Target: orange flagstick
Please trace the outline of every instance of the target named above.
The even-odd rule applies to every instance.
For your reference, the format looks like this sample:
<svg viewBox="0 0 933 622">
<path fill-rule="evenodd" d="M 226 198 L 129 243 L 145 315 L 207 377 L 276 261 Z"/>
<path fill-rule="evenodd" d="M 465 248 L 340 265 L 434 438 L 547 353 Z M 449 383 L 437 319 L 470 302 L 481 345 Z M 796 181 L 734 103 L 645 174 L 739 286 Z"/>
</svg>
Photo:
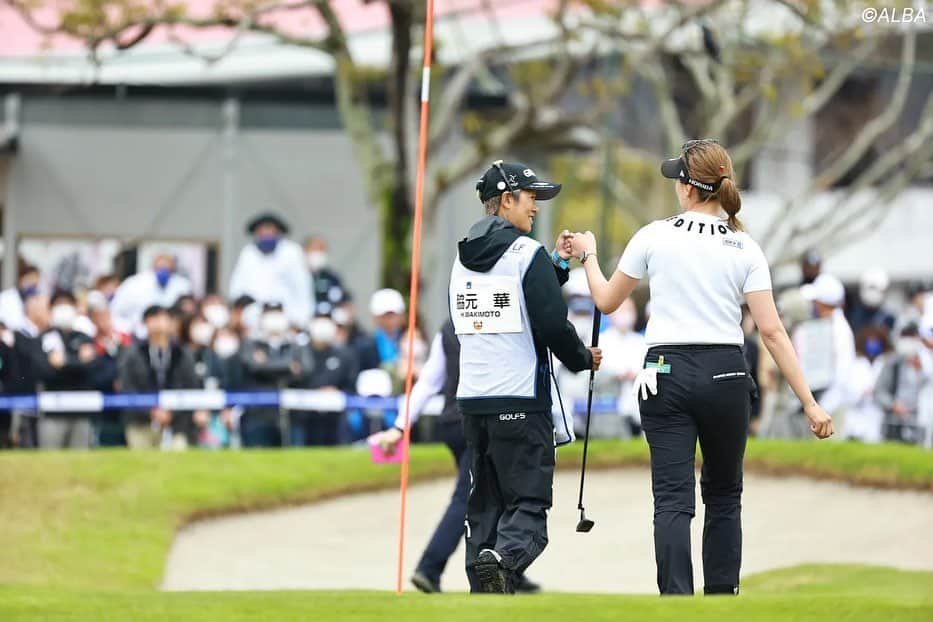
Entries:
<svg viewBox="0 0 933 622">
<path fill-rule="evenodd" d="M 409 478 L 410 414 L 411 393 L 413 382 L 413 351 L 418 295 L 423 209 L 424 182 L 426 162 L 429 110 L 429 94 L 433 36 L 434 0 L 427 0 L 424 39 L 424 56 L 422 73 L 419 142 L 413 230 L 413 245 L 408 326 L 408 336 L 407 371 L 405 385 L 405 425 L 403 435 L 403 452 L 401 468 L 399 538 L 397 580 L 397 594 L 401 595 L 403 591 L 404 553 L 408 482 Z"/>
</svg>

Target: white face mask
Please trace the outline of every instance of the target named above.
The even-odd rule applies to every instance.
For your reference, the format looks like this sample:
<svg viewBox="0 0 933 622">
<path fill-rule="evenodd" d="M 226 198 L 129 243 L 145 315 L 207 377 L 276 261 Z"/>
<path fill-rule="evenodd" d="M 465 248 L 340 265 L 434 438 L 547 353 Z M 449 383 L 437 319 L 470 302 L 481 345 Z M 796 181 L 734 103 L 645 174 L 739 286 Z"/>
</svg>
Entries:
<svg viewBox="0 0 933 622">
<path fill-rule="evenodd" d="M 261 319 L 261 325 L 263 333 L 268 336 L 272 335 L 281 336 L 287 331 L 289 323 L 287 318 L 283 312 L 269 312 L 264 314 Z"/>
<path fill-rule="evenodd" d="M 239 340 L 231 336 L 219 336 L 214 344 L 214 352 L 221 358 L 228 358 L 236 354 L 239 349 Z"/>
<path fill-rule="evenodd" d="M 210 324 L 205 322 L 200 322 L 191 326 L 190 332 L 191 338 L 193 343 L 200 346 L 205 346 L 209 345 L 215 328 Z"/>
<path fill-rule="evenodd" d="M 55 306 L 51 310 L 51 314 L 50 321 L 52 326 L 62 330 L 72 330 L 77 316 L 77 310 L 73 305 L 67 304 L 60 304 Z"/>
<path fill-rule="evenodd" d="M 324 268 L 328 263 L 328 256 L 326 252 L 322 251 L 309 251 L 306 256 L 309 269 L 313 272 L 317 272 Z"/>
<path fill-rule="evenodd" d="M 332 320 L 325 318 L 316 318 L 310 322 L 309 333 L 312 342 L 330 345 L 334 343 L 337 333 L 337 326 Z"/>
<path fill-rule="evenodd" d="M 874 308 L 880 307 L 884 300 L 885 294 L 885 290 L 872 286 L 862 286 L 860 289 L 860 297 L 863 303 L 869 307 Z"/>
<path fill-rule="evenodd" d="M 212 326 L 219 329 L 227 325 L 229 321 L 229 312 L 226 306 L 218 304 L 213 304 L 206 306 L 203 310 L 204 316 Z"/>
<path fill-rule="evenodd" d="M 337 324 L 341 326 L 348 326 L 351 322 L 352 318 L 350 314 L 346 309 L 342 308 L 336 308 L 331 314 L 333 321 Z"/>
<path fill-rule="evenodd" d="M 906 358 L 910 358 L 917 355 L 922 351 L 923 345 L 919 338 L 915 337 L 902 337 L 897 342 L 896 347 L 896 351 L 898 355 Z"/>
</svg>

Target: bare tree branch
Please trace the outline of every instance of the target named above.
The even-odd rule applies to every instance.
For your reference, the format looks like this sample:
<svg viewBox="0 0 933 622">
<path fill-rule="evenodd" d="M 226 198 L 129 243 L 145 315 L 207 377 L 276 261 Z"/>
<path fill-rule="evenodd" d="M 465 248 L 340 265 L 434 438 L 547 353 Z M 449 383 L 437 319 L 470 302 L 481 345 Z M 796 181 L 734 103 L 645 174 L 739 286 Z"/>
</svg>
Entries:
<svg viewBox="0 0 933 622">
<path fill-rule="evenodd" d="M 852 52 L 847 54 L 833 68 L 828 75 L 815 90 L 805 97 L 801 105 L 801 116 L 809 116 L 814 114 L 824 107 L 831 97 L 837 93 L 839 89 L 852 73 L 865 63 L 868 58 L 877 51 L 880 42 L 878 37 L 870 37 L 861 42 Z"/>
<path fill-rule="evenodd" d="M 835 159 L 829 168 L 816 177 L 812 185 L 813 189 L 817 191 L 830 187 L 851 169 L 863 156 L 880 135 L 892 126 L 900 116 L 906 102 L 913 76 L 916 57 L 916 31 L 908 30 L 904 35 L 900 68 L 895 89 L 890 101 L 884 111 L 865 125 L 843 154 Z"/>
<path fill-rule="evenodd" d="M 853 198 L 887 177 L 891 176 L 887 183 L 887 192 L 891 193 L 903 181 L 900 190 L 920 175 L 930 159 L 930 148 L 933 143 L 933 96 L 929 96 L 922 115 L 923 122 L 912 135 L 894 148 L 887 151 L 871 166 L 862 173 L 853 184 L 838 193 L 838 197 L 827 213 L 828 217 L 816 226 L 810 226 L 796 219 L 782 219 L 787 234 L 779 239 L 789 241 L 779 247 L 784 251 L 778 255 L 778 262 L 799 256 L 802 251 L 821 241 L 831 240 L 845 231 L 849 221 L 857 221 L 865 210 L 886 211 L 892 205 L 872 203 L 859 207 L 853 204 Z M 794 207 L 785 208 L 784 213 L 804 211 L 809 197 L 813 196 L 812 190 L 793 201 Z M 897 167 L 904 167 L 903 171 L 896 173 Z"/>
</svg>

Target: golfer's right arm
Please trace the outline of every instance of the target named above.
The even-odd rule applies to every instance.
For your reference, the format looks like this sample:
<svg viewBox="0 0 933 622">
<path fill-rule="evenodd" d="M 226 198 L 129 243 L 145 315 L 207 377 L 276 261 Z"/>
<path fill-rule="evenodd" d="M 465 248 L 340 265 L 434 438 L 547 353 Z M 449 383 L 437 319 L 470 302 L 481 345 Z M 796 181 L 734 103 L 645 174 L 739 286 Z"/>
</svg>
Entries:
<svg viewBox="0 0 933 622">
<path fill-rule="evenodd" d="M 778 314 L 771 289 L 746 293 L 746 302 L 764 343 L 788 383 L 803 406 L 805 412 L 810 420 L 813 432 L 822 439 L 828 436 L 833 432 L 831 419 L 819 405 L 811 392 L 797 358 L 796 353 Z"/>
</svg>

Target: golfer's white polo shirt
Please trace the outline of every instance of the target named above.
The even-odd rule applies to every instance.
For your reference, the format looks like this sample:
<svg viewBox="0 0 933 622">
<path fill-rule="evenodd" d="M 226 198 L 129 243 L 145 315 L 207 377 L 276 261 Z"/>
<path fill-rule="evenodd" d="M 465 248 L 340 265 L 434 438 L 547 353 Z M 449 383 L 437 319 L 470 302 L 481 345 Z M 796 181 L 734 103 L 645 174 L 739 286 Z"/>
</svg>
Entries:
<svg viewBox="0 0 933 622">
<path fill-rule="evenodd" d="M 640 229 L 628 244 L 618 264 L 618 270 L 635 279 L 649 278 L 651 302 L 651 315 L 647 326 L 646 341 L 649 346 L 667 344 L 744 344 L 744 338 L 740 323 L 744 293 L 772 289 L 768 264 L 758 244 L 747 233 L 732 231 L 724 218 L 691 212 L 686 212 L 677 216 L 651 223 Z"/>
</svg>

